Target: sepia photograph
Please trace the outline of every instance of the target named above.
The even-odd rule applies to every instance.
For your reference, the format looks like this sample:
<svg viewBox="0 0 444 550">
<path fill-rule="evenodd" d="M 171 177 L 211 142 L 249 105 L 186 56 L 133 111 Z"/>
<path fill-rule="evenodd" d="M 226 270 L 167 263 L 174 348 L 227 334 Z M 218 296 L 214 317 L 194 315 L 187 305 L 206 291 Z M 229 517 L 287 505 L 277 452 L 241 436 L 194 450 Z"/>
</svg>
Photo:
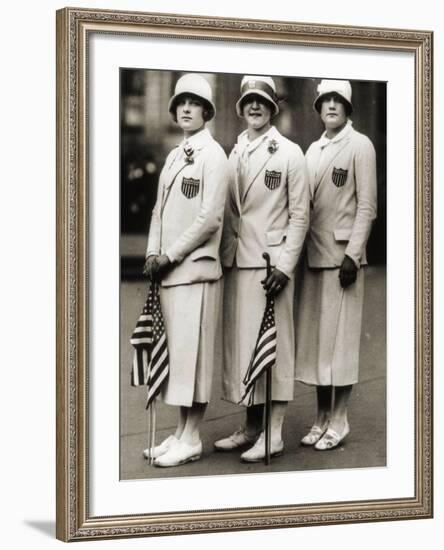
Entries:
<svg viewBox="0 0 444 550">
<path fill-rule="evenodd" d="M 64 8 L 57 13 L 58 52 L 57 61 L 58 300 L 57 353 L 57 536 L 62 540 L 150 536 L 430 518 L 433 513 L 432 482 L 431 225 L 431 130 L 432 34 L 426 31 L 360 27 Z"/>
<path fill-rule="evenodd" d="M 120 67 L 120 479 L 129 481 L 159 478 L 361 468 L 379 468 L 387 466 L 387 300 L 387 195 L 386 191 L 387 127 L 387 82 L 325 78 L 321 75 L 279 76 L 156 70 Z"/>
</svg>

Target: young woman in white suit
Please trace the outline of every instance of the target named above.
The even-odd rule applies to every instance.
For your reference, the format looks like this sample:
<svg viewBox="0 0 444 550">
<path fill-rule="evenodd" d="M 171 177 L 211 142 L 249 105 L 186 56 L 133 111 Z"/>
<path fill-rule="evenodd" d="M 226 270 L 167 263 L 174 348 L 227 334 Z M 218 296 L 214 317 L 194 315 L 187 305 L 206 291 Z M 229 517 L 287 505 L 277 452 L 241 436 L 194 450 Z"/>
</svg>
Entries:
<svg viewBox="0 0 444 550">
<path fill-rule="evenodd" d="M 211 88 L 205 78 L 196 74 L 186 74 L 177 81 L 174 94 L 169 103 L 169 112 L 183 131 L 183 141 L 169 153 L 160 176 L 157 198 L 151 220 L 144 273 L 160 283 L 160 299 L 168 343 L 170 373 L 160 395 L 163 402 L 179 407 L 179 420 L 175 432 L 151 451 L 156 467 L 170 467 L 199 459 L 202 452 L 200 428 L 211 391 L 212 373 L 221 354 L 217 349 L 220 344 L 220 329 L 222 305 L 222 272 L 219 254 L 224 206 L 228 182 L 227 159 L 223 150 L 204 126 L 215 114 Z M 143 454 L 149 455 L 148 448 Z"/>
<path fill-rule="evenodd" d="M 246 75 L 241 82 L 241 96 L 236 105 L 237 114 L 247 122 L 247 129 L 241 133 L 229 158 L 230 178 L 221 248 L 221 257 L 224 269 L 224 343 L 223 398 L 238 404 L 244 392 L 243 380 L 254 349 L 266 303 L 266 295 L 275 297 L 275 318 L 277 334 L 276 363 L 272 370 L 271 455 L 281 454 L 283 450 L 282 428 L 287 402 L 293 398 L 295 349 L 294 344 L 293 315 L 294 272 L 303 244 L 308 224 L 309 201 L 304 156 L 299 146 L 282 136 L 271 123 L 271 119 L 279 113 L 274 80 L 268 77 Z M 262 460 L 265 454 L 263 427 L 264 382 L 261 377 L 255 385 L 253 403 L 241 403 L 247 407 L 245 424 L 236 432 L 215 442 L 215 448 L 220 451 L 230 451 L 250 446 L 241 456 L 241 461 L 254 462 Z M 273 270 L 267 279 L 263 252 L 269 253 Z"/>
<path fill-rule="evenodd" d="M 368 138 L 355 130 L 349 117 L 353 110 L 351 85 L 348 81 L 321 80 L 314 106 L 325 126 L 325 131 L 320 138 L 310 146 L 306 154 L 311 204 L 310 226 L 307 241 L 307 268 L 304 273 L 299 310 L 296 368 L 296 379 L 317 387 L 317 416 L 312 428 L 301 440 L 302 445 L 313 445 L 318 450 L 334 449 L 349 433 L 347 408 L 353 385 L 358 382 L 359 350 L 364 290 L 364 267 L 366 263 L 366 245 L 376 213 L 376 160 L 374 147 Z"/>
</svg>

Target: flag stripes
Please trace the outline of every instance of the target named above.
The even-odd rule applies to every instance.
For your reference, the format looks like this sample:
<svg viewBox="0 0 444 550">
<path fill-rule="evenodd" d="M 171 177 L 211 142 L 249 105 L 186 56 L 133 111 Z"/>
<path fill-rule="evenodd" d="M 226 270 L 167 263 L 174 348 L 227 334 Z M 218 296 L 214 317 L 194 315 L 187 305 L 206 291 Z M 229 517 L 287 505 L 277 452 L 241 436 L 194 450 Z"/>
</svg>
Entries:
<svg viewBox="0 0 444 550">
<path fill-rule="evenodd" d="M 165 332 L 163 332 L 153 351 L 149 371 L 149 375 L 147 383 L 148 388 L 147 403 L 147 407 L 159 392 L 163 383 L 167 379 L 169 372 L 169 359 Z"/>
<path fill-rule="evenodd" d="M 134 348 L 132 371 L 131 372 L 131 385 L 136 386 L 145 385 L 148 373 L 149 355 L 149 348 L 153 340 L 153 319 L 151 311 L 151 305 L 152 299 L 150 290 L 141 314 L 138 320 L 135 328 L 130 339 L 130 342 Z"/>
<path fill-rule="evenodd" d="M 268 336 L 266 336 L 266 340 L 262 341 L 260 348 L 256 350 L 256 359 L 252 367 L 250 377 L 250 382 L 255 381 L 257 377 L 261 375 L 264 369 L 273 364 L 276 358 L 276 329 L 274 328 L 269 331 Z"/>
<path fill-rule="evenodd" d="M 153 321 L 151 313 L 147 313 L 149 305 L 150 298 L 148 298 L 141 315 L 130 339 L 130 343 L 135 347 L 139 346 L 142 344 L 152 344 L 152 337 Z"/>
<path fill-rule="evenodd" d="M 146 350 L 139 348 L 134 351 L 133 360 L 133 364 L 131 374 L 131 386 L 140 386 L 145 384 L 146 380 L 145 380 L 148 369 L 148 354 Z"/>
<path fill-rule="evenodd" d="M 147 385 L 147 409 L 160 390 L 163 383 L 169 376 L 169 361 L 167 339 L 160 303 L 159 286 L 152 281 L 145 305 L 130 339 L 130 341 L 134 348 L 133 364 L 131 374 L 131 386 Z"/>
<path fill-rule="evenodd" d="M 244 393 L 241 399 L 241 402 L 249 396 L 250 405 L 253 398 L 254 388 L 256 381 L 269 369 L 273 367 L 276 361 L 276 350 L 277 334 L 275 322 L 274 307 L 274 300 L 268 297 L 258 337 L 250 362 L 249 366 L 243 381 L 244 385 Z"/>
</svg>

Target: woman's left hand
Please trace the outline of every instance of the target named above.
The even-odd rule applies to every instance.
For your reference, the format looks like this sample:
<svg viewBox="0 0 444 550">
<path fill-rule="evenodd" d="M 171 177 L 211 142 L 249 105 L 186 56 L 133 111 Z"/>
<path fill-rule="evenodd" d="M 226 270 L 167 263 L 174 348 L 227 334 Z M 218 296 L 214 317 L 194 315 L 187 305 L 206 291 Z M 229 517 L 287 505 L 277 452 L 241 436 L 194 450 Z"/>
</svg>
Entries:
<svg viewBox="0 0 444 550">
<path fill-rule="evenodd" d="M 162 254 L 156 258 L 157 269 L 156 270 L 155 277 L 159 280 L 161 280 L 166 273 L 171 268 L 172 264 L 172 262 L 171 262 L 166 254 Z"/>
<path fill-rule="evenodd" d="M 261 281 L 262 284 L 266 292 L 267 297 L 276 297 L 285 287 L 290 279 L 283 272 L 276 268 L 275 267 L 269 277 Z"/>
</svg>

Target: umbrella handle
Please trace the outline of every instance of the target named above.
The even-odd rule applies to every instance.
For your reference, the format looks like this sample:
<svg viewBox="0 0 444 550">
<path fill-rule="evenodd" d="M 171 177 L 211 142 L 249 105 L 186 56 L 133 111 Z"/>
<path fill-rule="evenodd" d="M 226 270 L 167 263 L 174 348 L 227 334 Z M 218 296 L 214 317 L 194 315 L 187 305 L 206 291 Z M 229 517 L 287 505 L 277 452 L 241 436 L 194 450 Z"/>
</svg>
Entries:
<svg viewBox="0 0 444 550">
<path fill-rule="evenodd" d="M 266 252 L 265 251 L 262 255 L 266 262 L 267 278 L 271 275 L 271 269 L 272 271 L 270 255 Z"/>
</svg>

